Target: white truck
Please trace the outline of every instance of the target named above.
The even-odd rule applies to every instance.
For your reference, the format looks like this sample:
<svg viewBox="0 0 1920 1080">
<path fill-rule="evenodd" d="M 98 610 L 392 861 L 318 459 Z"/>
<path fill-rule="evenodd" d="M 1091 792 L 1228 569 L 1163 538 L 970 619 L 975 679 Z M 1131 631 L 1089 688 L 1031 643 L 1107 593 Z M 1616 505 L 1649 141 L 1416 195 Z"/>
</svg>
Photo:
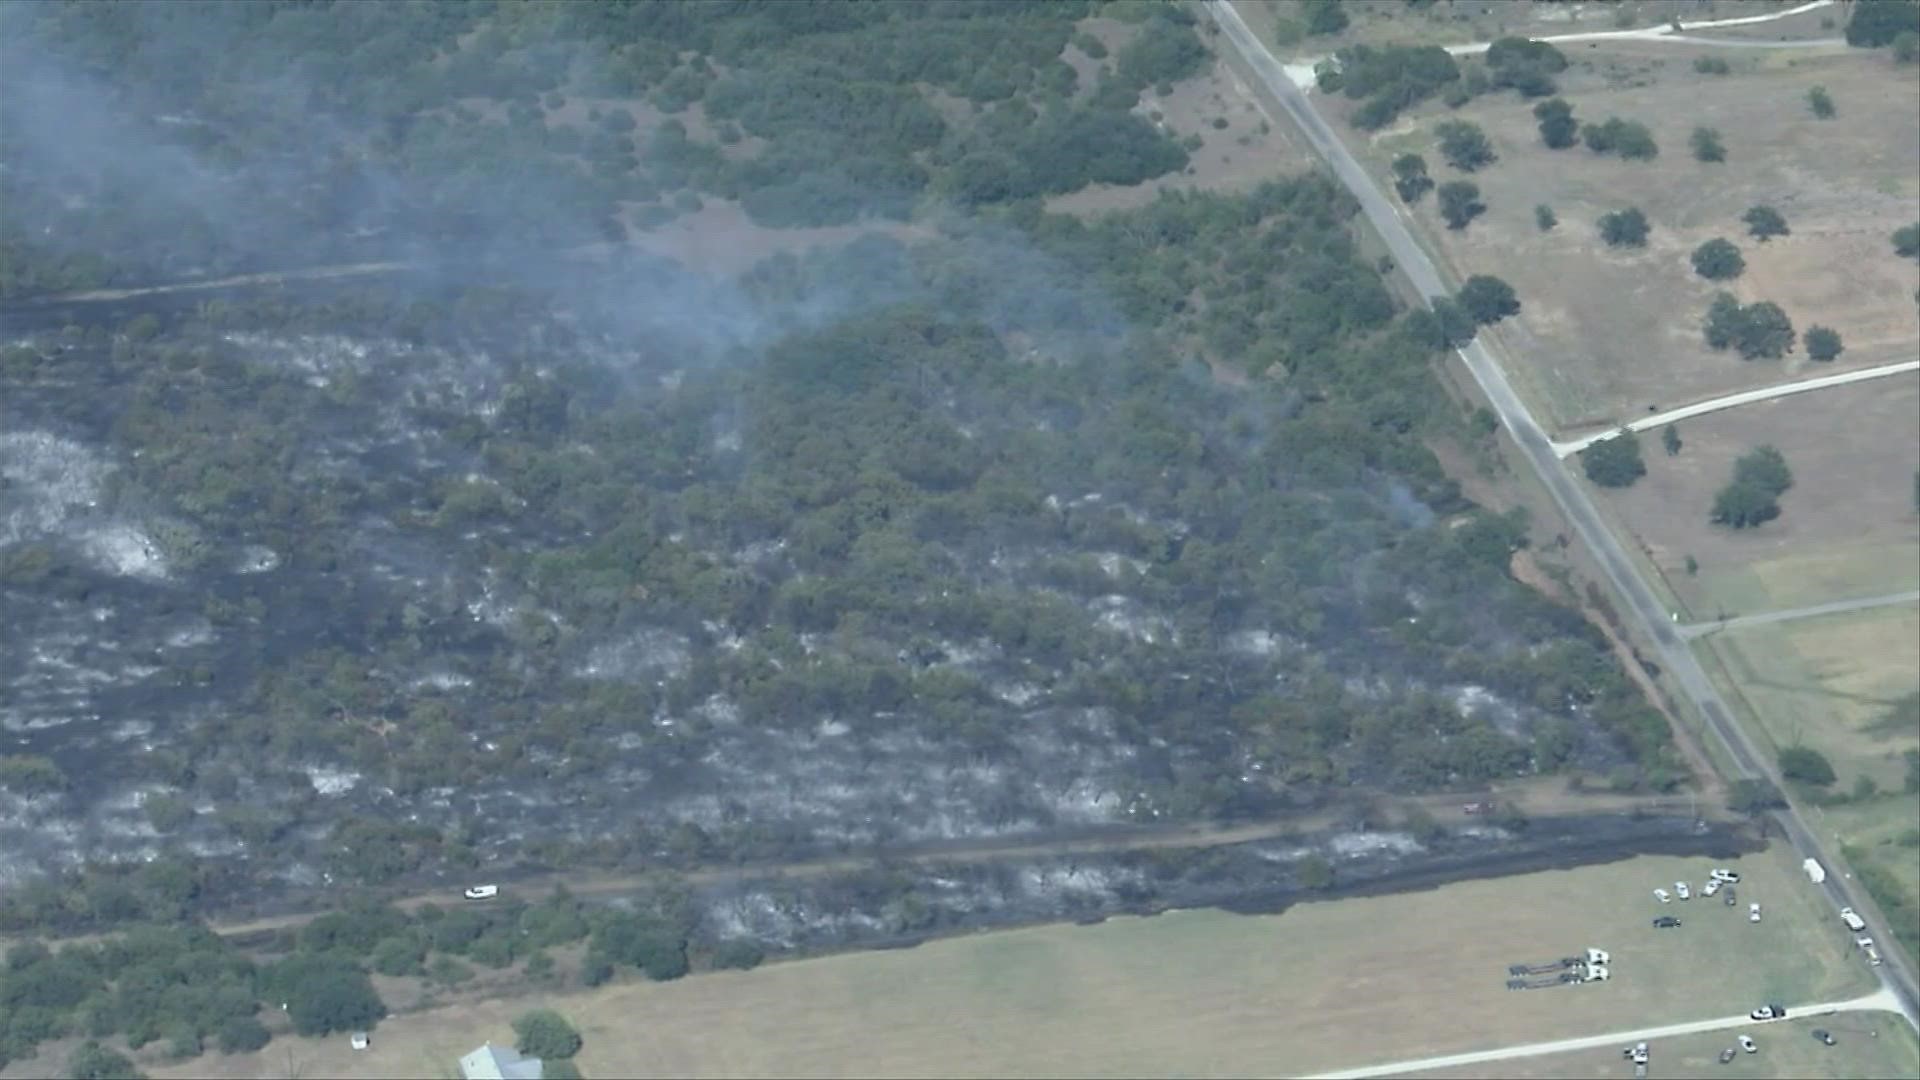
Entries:
<svg viewBox="0 0 1920 1080">
<path fill-rule="evenodd" d="M 1803 868 L 1810 880 L 1816 884 L 1824 882 L 1826 873 L 1818 861 L 1812 858 L 1808 858 L 1803 861 Z"/>
<path fill-rule="evenodd" d="M 1851 907 L 1843 907 L 1840 911 L 1840 917 L 1848 929 L 1857 933 L 1865 929 L 1865 922 Z"/>
</svg>

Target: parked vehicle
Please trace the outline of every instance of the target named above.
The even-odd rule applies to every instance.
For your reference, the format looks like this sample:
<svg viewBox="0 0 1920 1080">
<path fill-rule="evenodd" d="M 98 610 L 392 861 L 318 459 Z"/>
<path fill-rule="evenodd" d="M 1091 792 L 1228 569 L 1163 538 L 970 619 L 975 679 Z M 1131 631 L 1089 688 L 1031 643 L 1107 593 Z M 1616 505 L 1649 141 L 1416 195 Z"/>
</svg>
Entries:
<svg viewBox="0 0 1920 1080">
<path fill-rule="evenodd" d="M 1663 903 L 1667 903 L 1671 902 L 1671 897 L 1665 889 L 1659 888 L 1654 888 L 1653 893 L 1659 902 Z"/>
<path fill-rule="evenodd" d="M 1679 881 L 1675 883 L 1675 892 L 1679 900 L 1686 901 L 1690 899 L 1691 895 L 1689 885 L 1683 881 Z"/>
<path fill-rule="evenodd" d="M 1744 1035 L 1740 1035 L 1737 1039 L 1740 1048 L 1749 1054 L 1757 1052 L 1757 1045 L 1751 1037 Z"/>
<path fill-rule="evenodd" d="M 493 884 L 485 884 L 467 887 L 463 892 L 464 898 L 471 901 L 491 899 L 498 895 L 499 887 Z"/>
<path fill-rule="evenodd" d="M 1724 1065 L 1730 1063 L 1736 1055 L 1736 1048 L 1729 1047 L 1723 1050 L 1719 1056 L 1719 1062 Z"/>
<path fill-rule="evenodd" d="M 1865 922 L 1851 907 L 1843 907 L 1840 911 L 1840 916 L 1844 924 L 1851 930 L 1857 932 L 1865 930 Z"/>
<path fill-rule="evenodd" d="M 1737 890 L 1732 885 L 1728 885 L 1725 890 L 1723 901 L 1726 906 L 1737 906 Z"/>
<path fill-rule="evenodd" d="M 1824 882 L 1826 874 L 1825 870 L 1817 860 L 1810 858 L 1803 860 L 1803 869 L 1812 882 L 1818 884 Z"/>
<path fill-rule="evenodd" d="M 1832 1046 L 1836 1044 L 1834 1037 L 1826 1029 L 1813 1029 L 1811 1035 L 1826 1046 Z"/>
<path fill-rule="evenodd" d="M 356 1051 L 363 1051 L 368 1049 L 370 1045 L 370 1041 L 368 1033 L 364 1032 L 353 1032 L 350 1036 L 350 1048 Z"/>
<path fill-rule="evenodd" d="M 1724 884 L 1717 879 L 1710 879 L 1705 884 L 1702 891 L 1704 897 L 1709 897 L 1714 896 Z"/>
<path fill-rule="evenodd" d="M 1870 936 L 1862 936 L 1856 939 L 1856 944 L 1866 955 L 1870 966 L 1881 966 L 1882 960 L 1874 941 Z"/>
<path fill-rule="evenodd" d="M 1761 905 L 1757 902 L 1749 903 L 1749 921 L 1753 923 L 1759 923 L 1761 920 Z"/>
<path fill-rule="evenodd" d="M 1677 928 L 1682 925 L 1682 921 L 1676 917 L 1664 916 L 1653 919 L 1652 924 L 1654 928 Z"/>
<path fill-rule="evenodd" d="M 1751 1019 L 1757 1021 L 1766 1021 L 1786 1018 L 1786 1011 L 1784 1007 L 1776 1004 L 1767 1004 L 1753 1010 L 1749 1014 Z"/>
<path fill-rule="evenodd" d="M 1715 868 L 1710 873 L 1710 879 L 1726 884 L 1734 884 L 1739 882 L 1740 874 L 1725 868 Z"/>
<path fill-rule="evenodd" d="M 1472 815 L 1477 815 L 1491 812 L 1494 805 L 1490 802 L 1475 802 L 1466 804 L 1462 807 L 1465 814 Z"/>
</svg>

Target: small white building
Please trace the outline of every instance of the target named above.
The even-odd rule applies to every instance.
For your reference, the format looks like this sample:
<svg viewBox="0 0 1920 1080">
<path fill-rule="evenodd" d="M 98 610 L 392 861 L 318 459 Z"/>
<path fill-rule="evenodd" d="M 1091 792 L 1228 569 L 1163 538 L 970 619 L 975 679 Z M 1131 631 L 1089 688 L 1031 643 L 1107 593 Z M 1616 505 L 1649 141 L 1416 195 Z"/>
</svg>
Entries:
<svg viewBox="0 0 1920 1080">
<path fill-rule="evenodd" d="M 543 1063 L 541 1058 L 525 1057 L 512 1048 L 494 1046 L 489 1042 L 460 1058 L 459 1067 L 461 1080 L 543 1080 Z"/>
</svg>

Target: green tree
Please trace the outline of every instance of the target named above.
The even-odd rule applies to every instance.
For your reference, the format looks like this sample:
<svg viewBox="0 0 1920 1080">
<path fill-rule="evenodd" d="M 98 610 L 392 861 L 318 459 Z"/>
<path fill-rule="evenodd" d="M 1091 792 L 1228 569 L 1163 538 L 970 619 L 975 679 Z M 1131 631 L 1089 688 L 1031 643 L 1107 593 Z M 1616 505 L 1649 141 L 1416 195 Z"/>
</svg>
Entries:
<svg viewBox="0 0 1920 1080">
<path fill-rule="evenodd" d="M 1738 529 L 1754 527 L 1776 518 L 1780 512 L 1776 498 L 1763 488 L 1753 484 L 1734 482 L 1721 489 L 1715 496 L 1710 519 L 1715 523 Z"/>
<path fill-rule="evenodd" d="M 1893 232 L 1890 238 L 1896 253 L 1903 257 L 1920 258 L 1920 222 L 1901 227 Z"/>
<path fill-rule="evenodd" d="M 1735 345 L 1743 359 L 1765 358 L 1776 359 L 1792 350 L 1795 334 L 1790 320 L 1779 306 L 1769 301 L 1760 301 L 1742 308 L 1741 329 Z"/>
<path fill-rule="evenodd" d="M 1650 132 L 1643 124 L 1612 117 L 1600 124 L 1586 124 L 1581 129 L 1583 138 L 1591 151 L 1601 154 L 1615 154 L 1623 158 L 1634 160 L 1649 160 L 1657 156 L 1658 147 Z"/>
<path fill-rule="evenodd" d="M 364 973 L 341 955 L 297 953 L 264 972 L 264 985 L 282 1001 L 288 1002 L 288 1014 L 297 1033 L 310 1036 L 370 1028 L 386 1015 L 386 1008 Z"/>
<path fill-rule="evenodd" d="M 1550 231 L 1557 225 L 1557 216 L 1551 207 L 1546 204 L 1538 204 L 1534 209 L 1535 220 L 1538 229 L 1543 232 Z"/>
<path fill-rule="evenodd" d="M 1718 163 L 1726 161 L 1726 154 L 1718 129 L 1704 126 L 1697 126 L 1692 132 L 1689 143 L 1695 159 L 1704 163 Z"/>
<path fill-rule="evenodd" d="M 1441 153 L 1454 168 L 1467 172 L 1472 172 L 1498 159 L 1484 131 L 1478 125 L 1462 120 L 1448 120 L 1435 127 Z"/>
<path fill-rule="evenodd" d="M 1774 236 L 1789 235 L 1790 229 L 1783 215 L 1776 209 L 1767 205 L 1756 205 L 1744 213 L 1743 220 L 1747 225 L 1751 236 L 1764 242 Z"/>
<path fill-rule="evenodd" d="M 1645 247 L 1650 228 L 1644 213 L 1635 206 L 1625 210 L 1612 212 L 1602 216 L 1599 223 L 1602 239 L 1611 247 Z"/>
<path fill-rule="evenodd" d="M 547 1060 L 560 1060 L 573 1057 L 582 1047 L 582 1038 L 576 1029 L 559 1013 L 550 1009 L 535 1009 L 523 1014 L 514 1021 L 512 1026 L 516 1034 L 516 1049 L 523 1054 Z"/>
<path fill-rule="evenodd" d="M 1766 779 L 1740 779 L 1730 785 L 1728 803 L 1729 808 L 1735 812 L 1756 815 L 1775 809 L 1782 809 L 1787 806 L 1787 802 L 1776 787 Z"/>
<path fill-rule="evenodd" d="M 1619 488 L 1628 487 L 1646 473 L 1639 441 L 1636 434 L 1629 430 L 1623 430 L 1614 436 L 1595 442 L 1580 452 L 1583 469 L 1589 480 L 1601 486 Z"/>
<path fill-rule="evenodd" d="M 1574 119 L 1572 106 L 1563 99 L 1554 98 L 1536 104 L 1532 111 L 1538 122 L 1539 130 L 1544 144 L 1550 149 L 1562 149 L 1572 147 L 1578 140 L 1579 123 Z"/>
<path fill-rule="evenodd" d="M 1898 64 L 1908 65 L 1920 62 L 1920 31 L 1906 30 L 1897 35 L 1892 42 L 1892 55 Z"/>
<path fill-rule="evenodd" d="M 1483 59 L 1492 77 L 1492 85 L 1497 88 L 1514 88 L 1526 97 L 1539 97 L 1554 93 L 1556 88 L 1553 76 L 1566 69 L 1568 62 L 1564 54 L 1548 42 L 1518 37 L 1503 37 L 1492 42 Z"/>
<path fill-rule="evenodd" d="M 1837 776 L 1830 762 L 1819 751 L 1803 746 L 1792 746 L 1781 749 L 1778 754 L 1778 766 L 1783 777 L 1809 784 L 1823 786 L 1832 784 Z"/>
<path fill-rule="evenodd" d="M 1858 47 L 1877 47 L 1891 44 L 1903 33 L 1920 32 L 1920 3 L 1915 0 L 1860 0 L 1854 5 L 1852 15 L 1845 30 L 1845 38 L 1850 45 Z"/>
<path fill-rule="evenodd" d="M 217 1033 L 218 1044 L 221 1051 L 228 1054 L 252 1052 L 261 1049 L 270 1041 L 271 1035 L 260 1021 L 252 1016 L 231 1016 L 221 1023 Z"/>
<path fill-rule="evenodd" d="M 1717 281 L 1737 278 L 1744 270 L 1744 259 L 1737 246 L 1722 238 L 1714 238 L 1703 243 L 1691 254 L 1691 263 L 1696 273 L 1705 278 Z"/>
<path fill-rule="evenodd" d="M 714 950 L 711 962 L 715 968 L 745 970 L 757 967 L 764 958 L 764 951 L 758 943 L 750 939 L 729 939 L 719 943 Z"/>
<path fill-rule="evenodd" d="M 1317 853 L 1309 853 L 1297 860 L 1294 866 L 1296 879 L 1303 888 L 1317 891 L 1329 888 L 1334 882 L 1335 874 L 1332 865 L 1322 856 Z"/>
<path fill-rule="evenodd" d="M 563 1059 L 549 1063 L 543 1062 L 542 1080 L 582 1080 L 582 1075 L 576 1063 L 570 1060 Z"/>
<path fill-rule="evenodd" d="M 1734 478 L 1735 482 L 1752 484 L 1777 497 L 1791 488 L 1793 484 L 1793 477 L 1781 451 L 1770 445 L 1761 445 L 1735 461 Z"/>
<path fill-rule="evenodd" d="M 1824 86 L 1816 85 L 1809 90 L 1807 95 L 1809 106 L 1814 116 L 1821 119 L 1832 119 L 1836 114 L 1836 108 L 1830 94 Z"/>
<path fill-rule="evenodd" d="M 1843 343 L 1840 335 L 1832 329 L 1817 325 L 1811 325 L 1803 332 L 1802 341 L 1809 359 L 1822 362 L 1831 361 L 1838 357 L 1843 351 Z"/>
<path fill-rule="evenodd" d="M 136 1069 L 132 1061 L 125 1056 L 95 1041 L 87 1041 L 69 1056 L 66 1075 L 73 1080 L 145 1080 L 145 1074 Z"/>
<path fill-rule="evenodd" d="M 1663 448 L 1668 456 L 1677 456 L 1684 444 L 1675 424 L 1668 424 L 1663 428 L 1662 435 Z"/>
<path fill-rule="evenodd" d="M 1481 325 L 1490 325 L 1520 311 L 1520 304 L 1511 286 L 1499 278 L 1486 275 L 1474 275 L 1464 283 L 1457 297 L 1459 304 L 1475 322 Z"/>
<path fill-rule="evenodd" d="M 1417 202 L 1424 193 L 1434 187 L 1434 183 L 1430 177 L 1423 156 L 1408 152 L 1399 156 L 1392 163 L 1396 191 L 1402 201 L 1410 205 Z"/>
<path fill-rule="evenodd" d="M 1338 34 L 1349 25 L 1349 18 L 1340 0 L 1305 0 L 1301 11 L 1309 34 L 1319 36 Z"/>
<path fill-rule="evenodd" d="M 1470 181 L 1460 180 L 1441 184 L 1436 191 L 1441 214 L 1450 230 L 1464 230 L 1472 220 L 1485 212 L 1486 207 L 1480 200 L 1480 192 L 1476 184 Z"/>
</svg>

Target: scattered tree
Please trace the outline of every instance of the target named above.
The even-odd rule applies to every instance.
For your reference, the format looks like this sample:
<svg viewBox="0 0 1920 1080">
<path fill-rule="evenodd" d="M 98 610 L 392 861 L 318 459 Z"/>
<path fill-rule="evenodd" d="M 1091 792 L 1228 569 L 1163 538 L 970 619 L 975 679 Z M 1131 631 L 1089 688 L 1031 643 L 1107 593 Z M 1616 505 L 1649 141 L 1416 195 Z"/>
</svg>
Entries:
<svg viewBox="0 0 1920 1080">
<path fill-rule="evenodd" d="M 1516 88 L 1524 97 L 1539 97 L 1554 93 L 1556 86 L 1552 76 L 1566 69 L 1568 62 L 1563 53 L 1548 42 L 1517 37 L 1503 37 L 1492 42 L 1484 57 L 1494 88 Z"/>
<path fill-rule="evenodd" d="M 1552 149 L 1562 149 L 1572 147 L 1577 141 L 1579 123 L 1573 119 L 1573 107 L 1563 99 L 1554 98 L 1538 103 L 1533 109 L 1544 145 Z"/>
<path fill-rule="evenodd" d="M 1551 207 L 1546 204 L 1538 204 L 1534 209 L 1534 214 L 1537 227 L 1541 232 L 1550 231 L 1557 225 L 1557 216 Z"/>
<path fill-rule="evenodd" d="M 1683 445 L 1683 441 L 1675 424 L 1668 424 L 1663 428 L 1662 435 L 1663 448 L 1668 456 L 1677 456 Z"/>
<path fill-rule="evenodd" d="M 1704 322 L 1704 336 L 1709 347 L 1718 350 L 1735 347 L 1744 359 L 1779 358 L 1792 350 L 1795 335 L 1790 320 L 1779 306 L 1766 300 L 1742 307 L 1731 294 L 1720 292 L 1713 299 Z"/>
<path fill-rule="evenodd" d="M 67 1076 L 74 1080 L 145 1080 L 145 1074 L 139 1071 L 130 1059 L 96 1041 L 87 1041 L 69 1057 Z"/>
<path fill-rule="evenodd" d="M 1496 156 L 1485 133 L 1478 125 L 1462 120 L 1449 120 L 1436 126 L 1441 152 L 1451 166 L 1462 171 L 1472 172 L 1496 160 Z"/>
<path fill-rule="evenodd" d="M 1454 299 L 1447 297 L 1434 297 L 1431 302 L 1431 310 L 1416 309 L 1408 314 L 1405 321 L 1406 331 L 1411 340 L 1425 348 L 1436 351 L 1448 350 L 1461 347 L 1473 340 L 1477 332 L 1477 323 Z"/>
<path fill-rule="evenodd" d="M 1691 256 L 1691 263 L 1696 273 L 1707 279 L 1717 281 L 1734 279 L 1744 271 L 1744 258 L 1736 245 L 1723 238 L 1716 238 L 1705 242 L 1695 249 Z"/>
<path fill-rule="evenodd" d="M 573 1057 L 582 1046 L 582 1038 L 576 1029 L 559 1013 L 550 1009 L 536 1009 L 523 1014 L 512 1023 L 516 1036 L 516 1049 L 523 1054 L 547 1060 L 561 1060 Z"/>
<path fill-rule="evenodd" d="M 1817 325 L 1810 325 L 1803 334 L 1802 340 L 1809 359 L 1822 362 L 1832 361 L 1843 352 L 1843 343 L 1840 335 L 1832 329 Z"/>
<path fill-rule="evenodd" d="M 1314 35 L 1331 35 L 1339 33 L 1349 25 L 1349 17 L 1339 0 L 1307 0 L 1303 6 L 1303 12 L 1308 33 Z"/>
<path fill-rule="evenodd" d="M 1920 222 L 1901 227 L 1893 232 L 1890 237 L 1896 254 L 1910 258 L 1920 258 Z"/>
<path fill-rule="evenodd" d="M 1705 163 L 1719 163 L 1725 161 L 1726 153 L 1717 129 L 1698 125 L 1693 131 L 1689 141 L 1692 152 L 1696 160 Z"/>
<path fill-rule="evenodd" d="M 1480 192 L 1476 184 L 1470 181 L 1459 180 L 1439 185 L 1437 192 L 1440 211 L 1449 229 L 1464 230 L 1472 220 L 1484 213 L 1486 208 L 1479 198 Z"/>
<path fill-rule="evenodd" d="M 1777 517 L 1780 511 L 1776 498 L 1762 488 L 1752 484 L 1734 482 L 1721 489 L 1716 495 L 1711 514 L 1711 521 L 1737 529 L 1755 527 Z"/>
<path fill-rule="evenodd" d="M 1764 242 L 1774 236 L 1790 235 L 1790 229 L 1784 217 L 1777 209 L 1764 204 L 1751 207 L 1743 216 L 1743 221 L 1747 224 L 1750 235 Z"/>
<path fill-rule="evenodd" d="M 1644 213 L 1636 207 L 1606 214 L 1599 221 L 1601 236 L 1610 247 L 1645 247 L 1650 228 Z"/>
<path fill-rule="evenodd" d="M 1836 114 L 1836 107 L 1827 89 L 1821 85 L 1816 85 L 1809 90 L 1807 95 L 1809 106 L 1814 116 L 1821 119 L 1832 119 Z"/>
<path fill-rule="evenodd" d="M 1781 749 L 1778 754 L 1778 763 L 1782 777 L 1787 779 L 1820 786 L 1831 785 L 1837 777 L 1831 763 L 1819 751 L 1803 746 L 1792 746 Z"/>
<path fill-rule="evenodd" d="M 1598 154 L 1611 153 L 1631 160 L 1648 160 L 1657 156 L 1658 147 L 1650 132 L 1643 124 L 1612 117 L 1598 125 L 1588 124 L 1581 127 L 1582 135 L 1589 149 Z"/>
<path fill-rule="evenodd" d="M 1617 434 L 1592 444 L 1580 452 L 1583 469 L 1589 480 L 1601 486 L 1616 488 L 1628 487 L 1646 473 L 1638 438 L 1631 430 L 1623 430 Z"/>
<path fill-rule="evenodd" d="M 1428 173 L 1426 163 L 1421 155 L 1413 153 L 1399 155 L 1391 164 L 1395 179 L 1395 189 L 1402 201 L 1410 205 L 1417 202 L 1424 193 L 1433 188 L 1434 184 Z"/>
<path fill-rule="evenodd" d="M 1485 275 L 1474 275 L 1464 283 L 1457 297 L 1459 304 L 1475 322 L 1481 325 L 1489 325 L 1519 312 L 1520 304 L 1511 286 L 1499 278 Z"/>
<path fill-rule="evenodd" d="M 1726 75 L 1730 73 L 1730 66 L 1724 58 L 1702 56 L 1695 59 L 1692 66 L 1696 72 L 1704 74 L 1721 75 Z"/>
<path fill-rule="evenodd" d="M 1877 47 L 1891 44 L 1903 33 L 1920 32 L 1920 3 L 1915 0 L 1858 0 L 1845 30 L 1845 38 L 1850 45 L 1858 47 Z"/>
<path fill-rule="evenodd" d="M 1316 853 L 1309 853 L 1298 860 L 1295 864 L 1296 878 L 1303 887 L 1312 890 L 1321 890 L 1330 887 L 1334 880 L 1334 871 L 1332 865 L 1322 856 Z"/>
<path fill-rule="evenodd" d="M 1771 445 L 1763 445 L 1736 460 L 1734 478 L 1736 482 L 1752 484 L 1776 497 L 1786 492 L 1793 484 L 1792 473 L 1780 451 Z"/>
</svg>

